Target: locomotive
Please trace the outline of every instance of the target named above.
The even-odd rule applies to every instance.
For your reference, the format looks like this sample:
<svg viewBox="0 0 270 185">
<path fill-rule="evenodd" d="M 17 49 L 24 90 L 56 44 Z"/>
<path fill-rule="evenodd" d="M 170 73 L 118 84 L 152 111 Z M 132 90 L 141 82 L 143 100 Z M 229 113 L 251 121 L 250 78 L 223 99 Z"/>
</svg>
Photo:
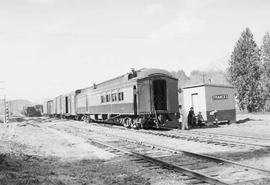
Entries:
<svg viewBox="0 0 270 185">
<path fill-rule="evenodd" d="M 58 96 L 51 100 L 44 102 L 44 113 L 49 116 L 69 118 L 79 120 L 83 120 L 87 122 L 98 121 L 103 121 L 117 123 L 129 128 L 140 128 L 153 127 L 157 128 L 166 127 L 177 127 L 177 116 L 179 115 L 178 104 L 178 79 L 174 78 L 167 70 L 144 68 L 136 71 L 133 68 L 131 72 L 103 82 L 98 84 L 94 84 L 90 87 L 78 89 L 73 92 Z"/>
</svg>

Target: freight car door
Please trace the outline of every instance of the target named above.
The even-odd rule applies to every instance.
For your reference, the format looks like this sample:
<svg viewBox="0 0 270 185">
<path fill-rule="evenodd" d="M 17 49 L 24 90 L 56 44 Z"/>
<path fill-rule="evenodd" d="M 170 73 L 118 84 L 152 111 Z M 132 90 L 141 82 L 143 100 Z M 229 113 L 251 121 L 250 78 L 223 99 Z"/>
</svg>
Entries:
<svg viewBox="0 0 270 185">
<path fill-rule="evenodd" d="M 138 112 L 141 113 L 150 113 L 151 111 L 151 100 L 150 85 L 150 81 L 149 79 L 146 79 L 138 81 L 138 92 L 137 90 L 138 96 Z"/>
</svg>

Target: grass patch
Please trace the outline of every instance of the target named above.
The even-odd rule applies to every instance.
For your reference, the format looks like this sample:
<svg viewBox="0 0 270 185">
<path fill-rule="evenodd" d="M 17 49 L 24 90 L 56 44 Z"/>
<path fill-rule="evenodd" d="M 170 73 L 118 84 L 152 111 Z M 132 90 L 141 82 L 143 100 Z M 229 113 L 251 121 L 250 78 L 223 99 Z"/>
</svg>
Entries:
<svg viewBox="0 0 270 185">
<path fill-rule="evenodd" d="M 97 160 L 84 160 L 69 162 L 65 162 L 61 161 L 57 158 L 47 158 L 35 156 L 26 155 L 4 154 L 0 154 L 0 185 L 45 185 L 49 184 L 62 185 L 85 185 L 91 184 L 122 185 L 129 185 L 144 184 L 148 182 L 148 179 L 146 179 L 140 175 L 135 174 L 125 166 L 125 163 L 111 161 Z"/>
</svg>

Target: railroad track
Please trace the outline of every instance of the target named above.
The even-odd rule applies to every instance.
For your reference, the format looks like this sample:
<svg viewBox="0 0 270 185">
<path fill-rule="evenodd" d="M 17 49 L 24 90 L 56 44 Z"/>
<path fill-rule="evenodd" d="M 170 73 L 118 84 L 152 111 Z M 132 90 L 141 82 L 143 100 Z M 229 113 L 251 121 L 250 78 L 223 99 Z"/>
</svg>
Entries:
<svg viewBox="0 0 270 185">
<path fill-rule="evenodd" d="M 179 131 L 178 131 L 174 133 L 170 132 L 168 133 L 160 131 L 145 131 L 143 130 L 139 132 L 141 132 L 149 134 L 167 137 L 184 140 L 208 144 L 223 146 L 234 148 L 241 148 L 239 149 L 248 148 L 254 150 L 259 148 L 263 148 L 270 151 L 270 145 L 268 144 L 263 144 L 262 141 L 258 141 L 258 139 L 254 140 L 255 139 L 251 139 L 248 141 L 241 137 L 230 137 L 230 138 L 218 135 L 218 134 L 201 135 L 199 132 Z"/>
<path fill-rule="evenodd" d="M 219 185 L 244 184 L 257 184 L 262 183 L 262 181 L 270 180 L 270 171 L 256 168 L 231 161 L 227 160 L 191 152 L 183 151 L 151 144 L 152 143 L 143 142 L 125 137 L 113 135 L 107 133 L 88 130 L 73 126 L 67 126 L 64 128 L 53 128 L 63 131 L 82 137 L 93 144 L 115 154 L 122 155 L 128 155 L 133 160 L 139 162 L 148 163 L 161 168 L 165 168 L 169 170 L 173 170 L 189 177 L 187 184 L 215 184 Z"/>
<path fill-rule="evenodd" d="M 247 136 L 237 136 L 228 134 L 208 133 L 210 132 L 187 130 L 189 131 L 178 130 L 174 132 L 169 131 L 163 132 L 165 131 L 155 130 L 146 130 L 140 129 L 142 130 L 136 130 L 136 132 L 139 132 L 154 135 L 177 139 L 181 139 L 182 140 L 213 145 L 226 147 L 237 148 L 242 149 L 247 148 L 251 150 L 257 150 L 261 149 L 261 150 L 266 152 L 270 152 L 270 138 L 249 137 Z M 134 129 L 130 129 L 121 126 L 112 122 L 98 121 L 100 122 L 93 122 L 90 124 L 96 124 L 96 125 L 119 129 L 124 130 L 128 129 L 128 130 L 132 130 Z M 265 143 L 265 141 L 267 142 L 269 143 Z"/>
<path fill-rule="evenodd" d="M 209 132 L 201 130 L 197 131 L 196 130 L 192 130 L 187 132 L 201 136 L 214 137 L 218 139 L 220 138 L 224 138 L 236 140 L 242 143 L 258 146 L 265 146 L 270 147 L 270 138 L 255 137 L 249 136 L 240 136 L 229 134 L 217 133 Z M 186 132 L 188 131 L 183 131 Z M 267 144 L 264 143 L 266 142 Z"/>
<path fill-rule="evenodd" d="M 263 142 L 269 139 L 250 137 L 244 137 L 229 135 L 219 134 L 215 134 L 213 133 L 209 134 L 205 132 L 200 133 L 199 131 L 186 131 L 178 130 L 173 132 L 169 131 L 151 130 L 146 130 L 140 129 L 142 130 L 136 130 L 136 132 L 138 132 L 148 134 L 165 137 L 182 140 L 195 142 L 200 143 L 225 147 L 244 149 L 255 150 L 261 150 L 266 152 L 266 153 L 270 152 L 270 138 L 269 140 L 269 144 L 266 144 Z M 105 127 L 126 130 L 127 128 L 120 126 L 116 124 L 112 125 L 111 123 L 98 122 L 100 123 L 92 123 L 90 124 L 94 124 Z M 134 129 L 129 129 L 127 130 L 132 130 Z"/>
<path fill-rule="evenodd" d="M 200 132 L 202 134 L 210 134 L 219 135 L 228 136 L 240 138 L 254 139 L 263 140 L 270 141 L 270 138 L 257 137 L 251 136 L 239 136 L 231 134 L 217 133 L 210 132 L 199 130 L 201 131 L 191 130 L 191 132 Z"/>
</svg>

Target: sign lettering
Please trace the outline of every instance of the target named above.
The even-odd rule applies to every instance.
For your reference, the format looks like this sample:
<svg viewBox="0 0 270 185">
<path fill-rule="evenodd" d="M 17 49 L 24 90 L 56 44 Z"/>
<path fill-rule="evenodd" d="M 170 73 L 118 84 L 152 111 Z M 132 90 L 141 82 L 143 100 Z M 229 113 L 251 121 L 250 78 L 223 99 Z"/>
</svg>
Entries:
<svg viewBox="0 0 270 185">
<path fill-rule="evenodd" d="M 212 97 L 214 101 L 215 100 L 221 100 L 228 99 L 228 95 L 226 94 L 221 94 L 219 95 L 215 95 Z"/>
</svg>

